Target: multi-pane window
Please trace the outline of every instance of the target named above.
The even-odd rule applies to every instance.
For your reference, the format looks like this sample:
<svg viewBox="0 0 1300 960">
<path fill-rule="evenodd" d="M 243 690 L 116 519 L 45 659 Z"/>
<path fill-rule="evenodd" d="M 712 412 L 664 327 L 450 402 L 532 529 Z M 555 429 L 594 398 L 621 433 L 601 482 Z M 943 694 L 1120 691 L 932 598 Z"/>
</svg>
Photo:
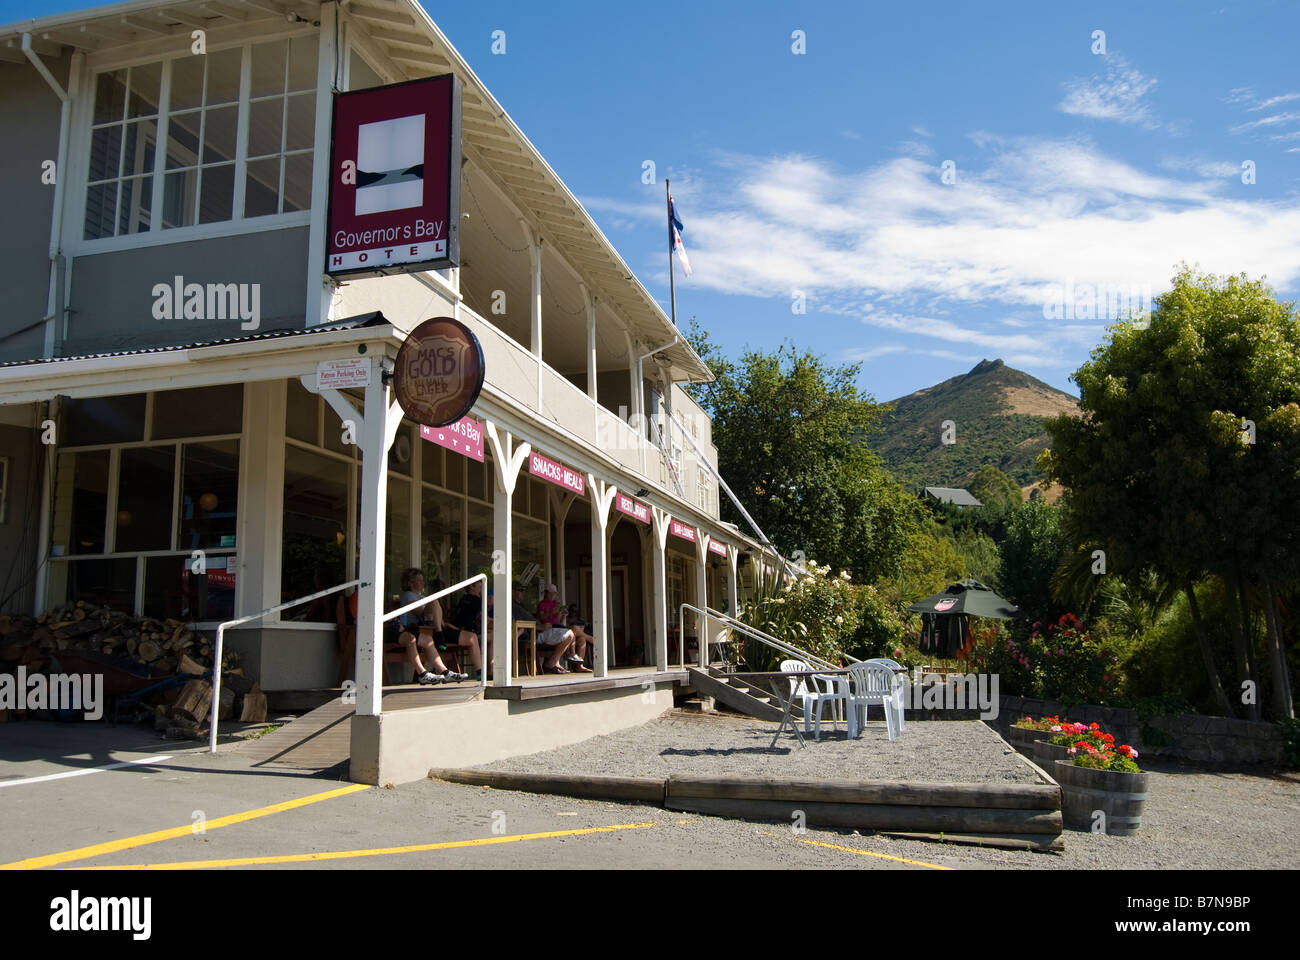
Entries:
<svg viewBox="0 0 1300 960">
<path fill-rule="evenodd" d="M 212 621 L 233 615 L 237 555 L 239 440 L 242 422 L 242 385 L 236 384 L 107 398 L 66 401 L 60 429 L 64 442 L 55 466 L 48 602 L 53 605 L 82 600 L 148 616 Z M 182 422 L 191 424 L 188 432 L 177 429 Z"/>
<path fill-rule="evenodd" d="M 84 235 L 87 240 L 303 211 L 310 208 L 318 38 L 305 35 L 288 39 L 274 40 L 100 73 L 96 76 L 88 174 Z"/>
</svg>

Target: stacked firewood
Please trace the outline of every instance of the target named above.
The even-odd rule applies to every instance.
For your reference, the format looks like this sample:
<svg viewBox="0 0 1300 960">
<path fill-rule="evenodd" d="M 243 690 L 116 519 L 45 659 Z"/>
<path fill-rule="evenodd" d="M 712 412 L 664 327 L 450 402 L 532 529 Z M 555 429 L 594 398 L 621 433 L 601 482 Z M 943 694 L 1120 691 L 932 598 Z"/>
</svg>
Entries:
<svg viewBox="0 0 1300 960">
<path fill-rule="evenodd" d="M 136 616 L 80 601 L 53 609 L 39 617 L 0 615 L 0 673 L 14 673 L 21 665 L 28 675 L 63 670 L 60 659 L 82 655 L 113 658 L 113 663 L 137 676 L 153 676 L 160 680 L 175 674 L 202 675 L 213 668 L 213 642 L 185 621 Z M 196 679 L 152 699 L 159 701 L 151 709 L 158 729 L 172 737 L 204 735 L 211 701 L 211 683 L 204 679 Z M 237 717 L 249 721 L 265 721 L 267 701 L 257 685 L 244 678 L 237 651 L 223 651 L 223 687 L 219 718 Z M 10 711 L 0 710 L 0 721 L 11 719 Z"/>
</svg>

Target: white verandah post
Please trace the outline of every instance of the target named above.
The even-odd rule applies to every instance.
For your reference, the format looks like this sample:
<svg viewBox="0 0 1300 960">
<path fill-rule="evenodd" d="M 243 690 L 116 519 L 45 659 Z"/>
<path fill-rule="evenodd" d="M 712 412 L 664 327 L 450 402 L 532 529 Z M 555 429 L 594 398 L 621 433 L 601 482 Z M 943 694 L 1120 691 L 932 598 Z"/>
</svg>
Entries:
<svg viewBox="0 0 1300 960">
<path fill-rule="evenodd" d="M 707 592 L 707 570 L 708 546 L 711 538 L 703 529 L 696 527 L 696 605 L 701 611 L 709 608 Z M 709 624 L 707 615 L 697 615 L 697 637 L 699 668 L 707 671 L 708 661 Z M 684 622 L 681 629 L 685 629 Z"/>
<path fill-rule="evenodd" d="M 493 453 L 496 490 L 493 504 L 494 518 L 493 552 L 491 565 L 494 602 L 492 635 L 493 647 L 493 686 L 509 686 L 512 677 L 516 642 L 513 625 L 512 535 L 512 506 L 513 494 L 521 466 L 531 451 L 531 445 L 526 442 L 516 444 L 516 439 L 507 431 L 501 430 L 491 421 L 485 421 L 485 431 Z"/>
<path fill-rule="evenodd" d="M 656 658 L 656 667 L 658 671 L 665 671 L 668 667 L 668 647 L 667 614 L 668 594 L 666 572 L 666 543 L 670 527 L 671 515 L 657 506 L 651 505 L 654 530 L 653 578 L 651 604 L 653 610 Z"/>
<path fill-rule="evenodd" d="M 400 405 L 389 400 L 390 388 L 384 381 L 383 358 L 372 356 L 368 383 L 365 389 L 365 407 L 361 433 L 362 475 L 360 562 L 359 576 L 364 585 L 359 588 L 356 633 L 356 673 L 357 691 L 356 714 L 360 716 L 379 716 L 381 712 L 383 668 L 381 637 L 385 583 L 385 526 L 387 502 L 387 454 L 403 417 Z M 332 406 L 338 399 L 351 404 L 335 391 L 321 391 Z"/>
<path fill-rule="evenodd" d="M 593 652 L 594 676 L 603 678 L 607 676 L 609 643 L 608 570 L 607 528 L 610 508 L 617 490 L 614 484 L 606 484 L 589 473 L 587 477 L 591 500 L 592 603 L 591 618 L 595 648 Z"/>
</svg>

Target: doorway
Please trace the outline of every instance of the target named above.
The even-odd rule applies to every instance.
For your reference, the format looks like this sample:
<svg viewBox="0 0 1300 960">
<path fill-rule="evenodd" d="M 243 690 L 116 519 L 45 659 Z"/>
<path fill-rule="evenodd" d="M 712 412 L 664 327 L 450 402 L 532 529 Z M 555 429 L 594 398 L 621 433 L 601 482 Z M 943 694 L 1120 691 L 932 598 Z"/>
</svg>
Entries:
<svg viewBox="0 0 1300 960">
<path fill-rule="evenodd" d="M 629 569 L 625 564 L 610 567 L 610 589 L 608 597 L 609 628 L 611 632 L 610 657 L 609 667 L 642 665 L 643 657 L 641 651 L 632 649 L 629 627 Z M 592 609 L 592 568 L 585 565 L 582 569 L 582 584 L 580 600 L 580 610 L 589 613 Z"/>
</svg>

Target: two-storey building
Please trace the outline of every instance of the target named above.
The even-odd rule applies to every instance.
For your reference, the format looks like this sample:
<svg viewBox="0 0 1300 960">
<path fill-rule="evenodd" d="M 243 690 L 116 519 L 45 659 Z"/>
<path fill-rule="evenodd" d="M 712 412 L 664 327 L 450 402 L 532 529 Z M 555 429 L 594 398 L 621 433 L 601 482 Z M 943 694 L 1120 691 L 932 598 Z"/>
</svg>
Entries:
<svg viewBox="0 0 1300 960">
<path fill-rule="evenodd" d="M 358 577 L 354 779 L 418 776 L 431 757 L 404 748 L 449 718 L 447 705 L 385 713 L 379 622 L 398 594 L 401 571 L 415 565 L 446 585 L 487 573 L 497 623 L 528 618 L 512 605 L 512 582 L 524 580 L 529 607 L 549 580 L 592 621 L 597 642 L 590 690 L 553 702 L 555 719 L 528 721 L 557 743 L 639 721 L 672 705 L 666 689 L 647 699 L 645 690 L 680 678 L 683 661 L 708 660 L 707 630 L 679 622 L 681 603 L 732 610 L 759 545 L 719 519 L 719 486 L 708 420 L 681 387 L 711 374 L 600 229 L 421 7 L 410 0 L 135 0 L 0 27 L 0 286 L 0 610 L 37 613 L 79 599 L 151 616 L 191 619 L 207 628 Z M 335 94 L 447 73 L 460 78 L 459 265 L 445 269 L 341 280 L 325 273 L 331 122 Z M 408 331 L 436 315 L 460 319 L 482 343 L 487 379 L 470 415 L 485 434 L 481 459 L 401 416 L 387 377 Z M 333 686 L 339 663 L 334 596 L 256 620 L 228 637 L 266 691 Z M 522 682 L 512 632 L 497 630 L 491 685 L 473 702 L 517 710 Z M 320 365 L 361 357 L 367 383 L 350 391 L 318 385 Z M 529 467 L 532 451 L 582 477 L 582 494 Z"/>
</svg>

